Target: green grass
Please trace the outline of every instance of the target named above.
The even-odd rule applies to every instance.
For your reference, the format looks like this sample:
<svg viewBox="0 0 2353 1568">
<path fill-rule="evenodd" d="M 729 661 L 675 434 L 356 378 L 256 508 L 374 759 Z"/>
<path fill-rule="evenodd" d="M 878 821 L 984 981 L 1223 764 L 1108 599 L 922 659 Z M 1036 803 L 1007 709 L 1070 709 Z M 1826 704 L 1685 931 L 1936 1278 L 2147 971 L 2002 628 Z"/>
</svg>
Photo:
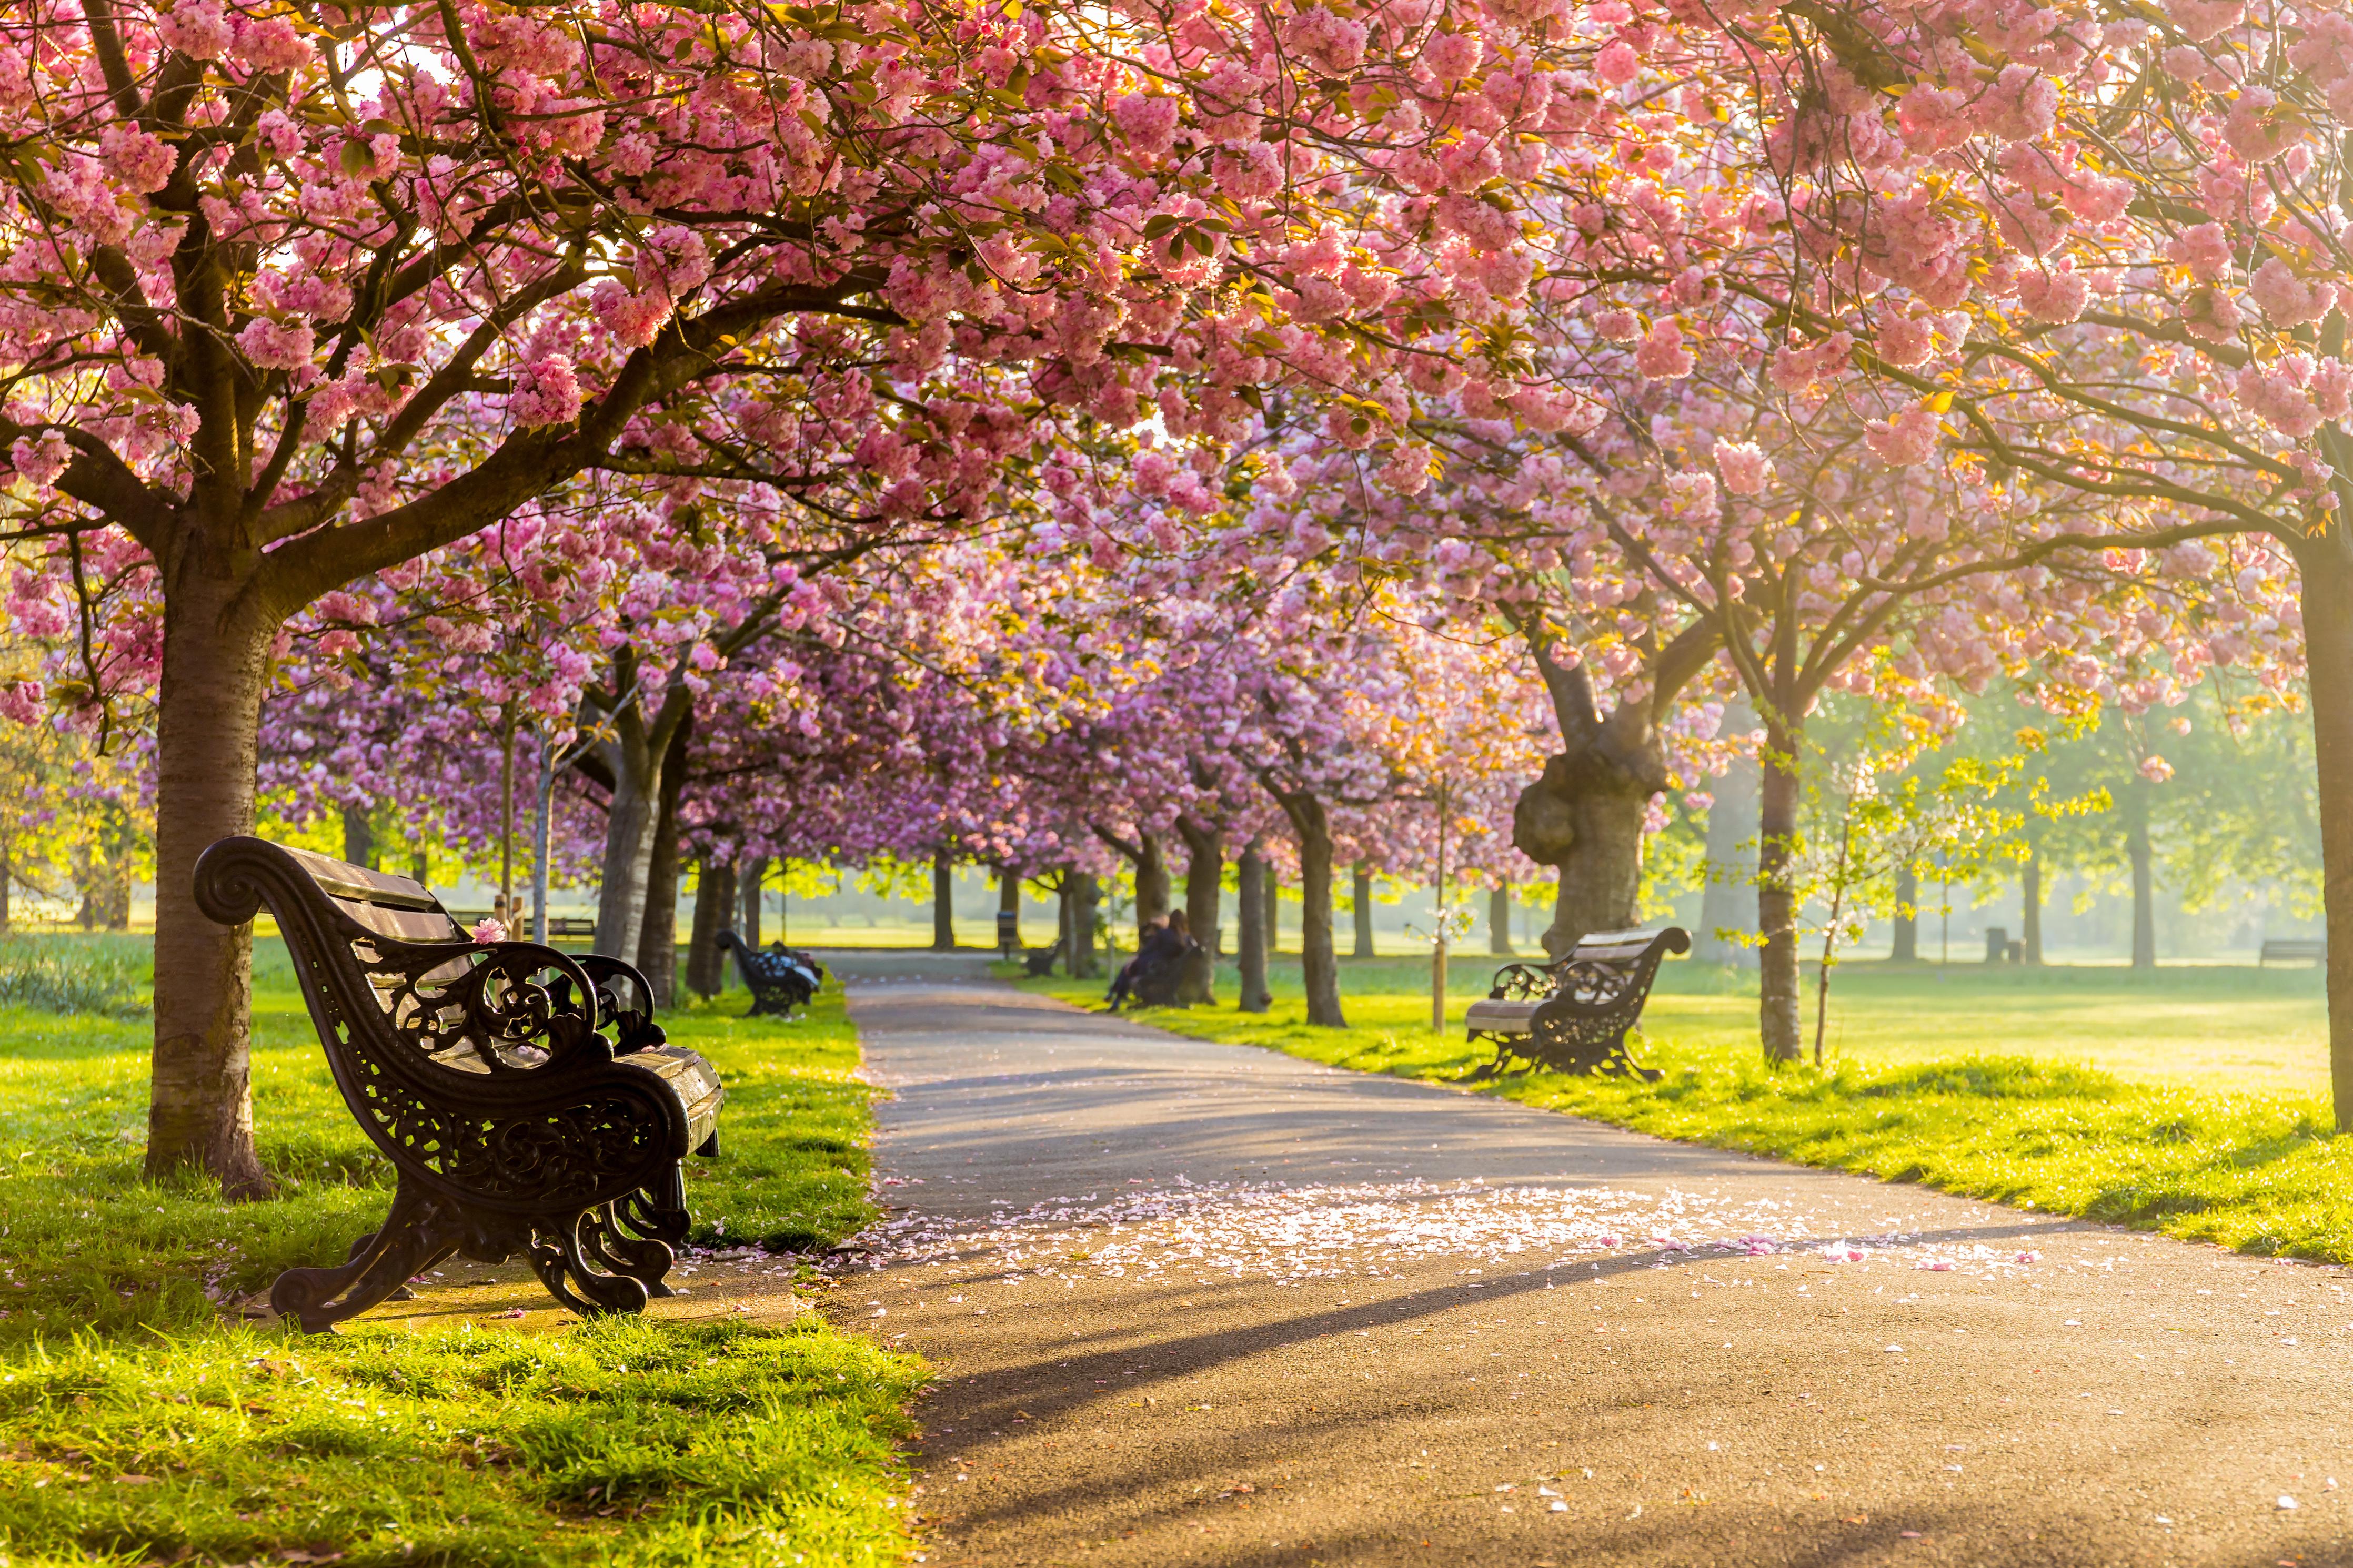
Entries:
<svg viewBox="0 0 2353 1568">
<path fill-rule="evenodd" d="M 2262 1019 L 2314 1004 L 2309 976 L 2221 970 L 2162 970 L 2144 990 L 2122 972 L 1870 973 L 1856 965 L 1835 976 L 1853 1016 L 1830 1067 L 1767 1068 L 1756 1044 L 1750 977 L 1681 963 L 1670 967 L 1648 1010 L 1638 1053 L 1667 1073 L 1659 1084 L 1557 1074 L 1514 1075 L 1482 1090 L 1662 1136 L 1906 1181 L 2037 1209 L 2143 1226 L 2256 1252 L 2353 1263 L 2353 1138 L 2334 1138 L 2325 1093 L 2226 1091 L 2195 1078 L 2130 1077 L 2087 1062 L 2105 1016 L 2143 1037 L 2120 1047 L 2132 1061 L 2163 1059 L 2152 1037 L 2185 1039 L 2211 1063 L 2261 1047 Z M 1440 1081 L 1460 1079 L 1491 1055 L 1463 1041 L 1462 1007 L 1484 990 L 1485 965 L 1451 984 L 1448 1029 L 1430 1030 L 1428 965 L 1375 963 L 1343 966 L 1345 1030 L 1306 1026 L 1295 961 L 1276 966 L 1272 1011 L 1256 1016 L 1234 1012 L 1229 972 L 1219 1008 L 1144 1014 L 1154 1025 L 1197 1037 L 1261 1047 L 1341 1067 Z M 1096 1005 L 1102 985 L 1054 978 L 1023 987 Z"/>
<path fill-rule="evenodd" d="M 196 1183 L 141 1181 L 148 1027 L 142 1022 L 0 1009 L 0 1562 L 141 1563 L 185 1557 L 225 1563 L 341 1552 L 350 1564 L 860 1563 L 900 1561 L 910 1543 L 891 1470 L 921 1363 L 833 1331 L 813 1312 L 783 1325 L 604 1321 L 545 1333 L 365 1321 L 324 1337 L 225 1322 L 215 1301 L 262 1288 L 284 1267 L 332 1260 L 383 1214 L 391 1175 L 341 1104 L 280 952 L 259 954 L 254 1067 L 256 1138 L 282 1190 L 272 1201 L 228 1205 Z M 828 1246 L 865 1223 L 870 1089 L 855 1080 L 856 1036 L 835 990 L 798 1023 L 741 1019 L 742 994 L 664 1016 L 670 1037 L 708 1055 L 729 1083 L 721 1161 L 689 1163 L 697 1240 L 802 1251 Z"/>
</svg>

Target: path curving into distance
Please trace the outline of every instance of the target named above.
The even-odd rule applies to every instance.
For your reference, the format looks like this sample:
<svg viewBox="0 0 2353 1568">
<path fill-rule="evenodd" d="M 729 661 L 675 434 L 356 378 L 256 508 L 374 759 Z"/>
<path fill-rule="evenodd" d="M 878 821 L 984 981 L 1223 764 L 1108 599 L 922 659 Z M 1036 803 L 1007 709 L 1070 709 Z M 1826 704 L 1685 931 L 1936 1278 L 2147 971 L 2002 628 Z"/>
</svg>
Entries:
<svg viewBox="0 0 2353 1568">
<path fill-rule="evenodd" d="M 942 1380 L 921 1407 L 920 1509 L 932 1564 L 1014 1564 L 2171 1563 L 2353 1563 L 2346 1528 L 2353 1470 L 2353 1281 L 2343 1269 L 2286 1264 L 1658 1140 L 1452 1090 L 1173 1037 L 1016 992 L 969 961 L 841 956 L 871 1078 L 893 1092 L 881 1107 L 875 1169 L 892 1209 L 830 1293 L 830 1314 L 934 1360 Z"/>
</svg>

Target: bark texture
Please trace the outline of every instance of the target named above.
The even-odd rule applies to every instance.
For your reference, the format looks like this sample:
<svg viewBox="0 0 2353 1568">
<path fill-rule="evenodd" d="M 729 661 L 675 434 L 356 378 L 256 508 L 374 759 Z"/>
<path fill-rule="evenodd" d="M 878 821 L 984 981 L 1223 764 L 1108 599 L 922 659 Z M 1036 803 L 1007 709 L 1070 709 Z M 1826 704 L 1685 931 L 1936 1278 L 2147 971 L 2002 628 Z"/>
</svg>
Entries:
<svg viewBox="0 0 2353 1568">
<path fill-rule="evenodd" d="M 649 859 L 646 900 L 636 962 L 652 991 L 655 1005 L 666 1009 L 673 1005 L 676 991 L 679 816 L 679 806 L 685 781 L 690 723 L 681 723 L 672 733 L 663 764 L 655 834 Z"/>
<path fill-rule="evenodd" d="M 1506 883 L 1498 882 L 1490 891 L 1488 910 L 1489 945 L 1491 956 L 1511 956 L 1515 952 L 1511 935 L 1513 900 L 1511 887 Z"/>
<path fill-rule="evenodd" d="M 2314 739 L 2322 855 L 2324 905 L 2329 939 L 2326 960 L 2333 1099 L 2337 1131 L 2353 1132 L 2353 542 L 2348 542 L 2341 510 L 2337 527 L 2299 551 L 2300 593 Z"/>
<path fill-rule="evenodd" d="M 943 852 L 935 855 L 933 866 L 933 905 L 934 929 L 932 950 L 937 952 L 953 952 L 957 947 L 955 924 L 953 868 L 948 856 Z"/>
<path fill-rule="evenodd" d="M 1192 959 L 1179 983 L 1176 997 L 1181 1005 L 1213 1005 L 1217 959 L 1221 951 L 1222 835 L 1187 815 L 1179 816 L 1176 828 L 1186 848 L 1185 911 L 1189 931 L 1201 951 Z"/>
<path fill-rule="evenodd" d="M 740 882 L 742 907 L 739 936 L 747 945 L 756 948 L 762 945 L 762 929 L 764 908 L 763 886 L 771 862 L 768 857 L 759 857 L 750 861 Z"/>
<path fill-rule="evenodd" d="M 1096 942 L 1102 892 L 1100 881 L 1092 873 L 1076 873 L 1071 877 L 1070 958 L 1068 962 L 1069 973 L 1077 978 L 1097 978 L 1101 973 Z"/>
<path fill-rule="evenodd" d="M 1353 957 L 1359 959 L 1370 959 L 1376 956 L 1373 920 L 1373 875 L 1368 866 L 1360 859 L 1352 868 L 1352 908 L 1354 932 Z"/>
<path fill-rule="evenodd" d="M 1238 862 L 1238 1008 L 1243 1012 L 1262 1013 L 1270 1009 L 1271 997 L 1267 985 L 1267 959 L 1270 931 L 1266 921 L 1267 902 L 1263 890 L 1267 880 L 1266 864 L 1255 839 L 1243 851 Z"/>
<path fill-rule="evenodd" d="M 1799 959 L 1792 875 L 1799 809 L 1798 747 L 1802 731 L 1768 719 L 1766 757 L 1761 763 L 1757 890 L 1758 929 L 1764 939 L 1760 952 L 1759 1003 L 1760 1032 L 1766 1057 L 1775 1062 L 1796 1061 L 1803 1055 L 1799 1007 Z"/>
<path fill-rule="evenodd" d="M 670 760 L 672 739 L 691 713 L 691 697 L 682 684 L 673 686 L 649 718 L 644 695 L 605 704 L 614 733 L 596 749 L 610 780 L 606 840 L 601 868 L 595 941 L 596 952 L 624 957 L 638 954 L 645 924 L 647 896 L 661 810 L 664 772 Z M 626 648 L 615 657 L 611 693 L 638 693 L 638 666 L 634 654 Z"/>
<path fill-rule="evenodd" d="M 1666 788 L 1670 774 L 1652 714 L 1704 662 L 1713 637 L 1682 637 L 1659 659 L 1651 691 L 1621 702 L 1606 717 L 1600 712 L 1590 672 L 1583 663 L 1562 664 L 1543 635 L 1532 633 L 1529 644 L 1550 696 L 1564 750 L 1547 760 L 1542 775 L 1520 794 L 1514 812 L 1514 845 L 1532 859 L 1558 868 L 1555 918 L 1541 940 L 1548 954 L 1563 954 L 1588 931 L 1627 928 L 1636 923 L 1644 817 L 1651 796 Z"/>
<path fill-rule="evenodd" d="M 273 1188 L 254 1148 L 250 1092 L 250 922 L 232 929 L 215 924 L 195 907 L 194 864 L 210 843 L 253 829 L 260 695 L 269 643 L 280 617 L 259 605 L 231 563 L 194 549 L 164 563 L 167 584 L 156 757 L 157 818 L 154 1026 L 146 1173 L 153 1179 L 191 1165 L 213 1174 L 230 1197 L 264 1197 Z"/>
<path fill-rule="evenodd" d="M 1308 1024 L 1343 1029 L 1346 1025 L 1341 1004 L 1332 924 L 1333 846 L 1325 805 L 1315 795 L 1302 788 L 1274 791 L 1299 842 L 1302 868 L 1302 968 Z"/>
<path fill-rule="evenodd" d="M 723 989 L 725 956 L 715 942 L 718 931 L 731 921 L 734 900 L 734 878 L 732 865 L 716 864 L 705 858 L 698 871 L 686 973 L 687 985 L 705 999 L 714 997 Z"/>
<path fill-rule="evenodd" d="M 372 815 L 369 809 L 346 802 L 340 810 L 343 839 L 343 860 L 373 869 L 377 868 L 377 837 Z"/>
</svg>

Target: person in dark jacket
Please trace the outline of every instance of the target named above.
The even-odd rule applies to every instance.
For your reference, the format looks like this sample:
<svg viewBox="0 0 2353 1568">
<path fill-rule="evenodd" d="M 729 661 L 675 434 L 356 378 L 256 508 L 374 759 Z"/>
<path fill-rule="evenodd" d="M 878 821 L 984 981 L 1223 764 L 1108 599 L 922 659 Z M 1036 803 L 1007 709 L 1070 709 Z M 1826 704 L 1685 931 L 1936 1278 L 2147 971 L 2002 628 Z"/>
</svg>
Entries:
<svg viewBox="0 0 2353 1568">
<path fill-rule="evenodd" d="M 1173 910 L 1164 918 L 1150 922 L 1137 954 L 1118 971 L 1107 997 L 1110 1010 L 1115 1012 L 1132 997 L 1137 981 L 1157 964 L 1176 960 L 1191 944 L 1186 914 L 1181 910 Z"/>
</svg>

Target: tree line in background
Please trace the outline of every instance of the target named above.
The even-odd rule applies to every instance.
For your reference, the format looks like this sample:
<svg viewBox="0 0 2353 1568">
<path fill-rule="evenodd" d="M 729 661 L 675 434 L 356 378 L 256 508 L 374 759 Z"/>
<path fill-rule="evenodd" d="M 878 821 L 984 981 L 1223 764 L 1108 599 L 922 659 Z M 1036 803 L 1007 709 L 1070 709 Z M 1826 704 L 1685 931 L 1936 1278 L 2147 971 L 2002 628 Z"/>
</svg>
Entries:
<svg viewBox="0 0 2353 1568">
<path fill-rule="evenodd" d="M 1741 755 L 1756 759 L 1759 1037 L 1775 1061 L 1799 1057 L 1804 911 L 1825 892 L 1824 976 L 1854 902 L 1921 864 L 2090 857 L 2103 811 L 2153 822 L 2169 710 L 2211 687 L 2224 731 L 2304 706 L 2329 922 L 2353 922 L 2352 371 L 2342 352 L 2353 274 L 2342 109 L 2353 109 L 2353 19 L 2326 5 L 2181 0 L 2123 16 L 2083 0 L 2022 12 L 1984 0 L 1835 0 L 1797 10 L 1625 0 L 1132 0 L 1113 7 L 935 0 L 896 5 L 343 5 L 132 2 L 0 18 L 0 117 L 20 155 L 0 173 L 8 658 L 0 717 L 77 745 L 153 817 L 157 921 L 152 1172 L 194 1163 L 251 1194 L 248 943 L 194 910 L 188 874 L 204 846 L 276 810 L 341 817 L 364 849 L 388 802 L 515 868 L 514 822 L 598 885 L 597 945 L 667 972 L 681 866 L 746 872 L 761 860 L 986 862 L 1092 902 L 1112 867 L 1213 930 L 1229 861 L 1246 960 L 1268 867 L 1301 889 L 1310 1017 L 1340 1022 L 1331 910 L 1345 868 L 1556 880 L 1550 948 L 1636 919 L 1645 847 Z M 2328 949 L 2336 1100 L 2353 1121 L 2353 936 Z M 1970 701 L 2001 685 L 2041 716 L 1989 742 Z M 2076 731 L 2111 738 L 2127 769 L 2058 777 Z"/>
</svg>

